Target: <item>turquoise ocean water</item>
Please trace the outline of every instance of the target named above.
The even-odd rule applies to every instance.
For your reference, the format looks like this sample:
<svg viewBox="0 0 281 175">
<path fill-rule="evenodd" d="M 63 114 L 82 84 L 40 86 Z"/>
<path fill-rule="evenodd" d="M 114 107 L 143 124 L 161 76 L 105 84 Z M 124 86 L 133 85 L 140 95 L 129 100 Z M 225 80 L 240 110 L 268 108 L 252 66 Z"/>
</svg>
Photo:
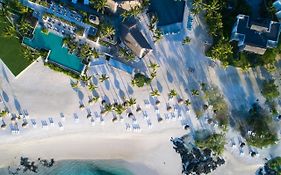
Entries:
<svg viewBox="0 0 281 175">
<path fill-rule="evenodd" d="M 50 168 L 40 167 L 38 173 L 34 173 L 30 172 L 22 173 L 22 171 L 21 171 L 17 174 L 24 175 L 76 175 L 134 175 L 129 170 L 124 167 L 124 162 L 120 161 L 109 160 L 101 161 L 84 161 L 72 160 L 69 160 L 65 161 L 61 161 L 55 162 L 54 166 Z M 8 171 L 7 168 L 2 168 L 4 169 L 0 169 L 0 174 L 3 175 L 8 175 Z"/>
</svg>

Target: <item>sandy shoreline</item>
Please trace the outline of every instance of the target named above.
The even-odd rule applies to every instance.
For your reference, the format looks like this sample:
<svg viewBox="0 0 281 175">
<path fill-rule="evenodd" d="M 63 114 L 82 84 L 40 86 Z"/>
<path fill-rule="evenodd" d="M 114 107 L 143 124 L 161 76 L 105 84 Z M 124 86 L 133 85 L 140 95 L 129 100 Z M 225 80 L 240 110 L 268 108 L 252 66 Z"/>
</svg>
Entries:
<svg viewBox="0 0 281 175">
<path fill-rule="evenodd" d="M 20 138 L 21 141 L 16 141 L 16 143 L 5 144 L 1 144 L 0 149 L 1 155 L 0 160 L 2 167 L 13 164 L 19 161 L 20 156 L 26 156 L 36 160 L 39 156 L 46 159 L 53 158 L 58 161 L 59 160 L 112 160 L 119 159 L 127 161 L 132 164 L 126 168 L 128 168 L 136 175 L 145 173 L 149 175 L 149 171 L 151 175 L 160 174 L 173 174 L 177 173 L 180 174 L 181 170 L 180 156 L 173 150 L 172 145 L 169 140 L 170 135 L 182 134 L 182 130 L 174 131 L 176 130 L 169 130 L 162 133 L 149 134 L 118 134 L 114 135 L 113 133 L 107 134 L 95 134 L 91 132 L 85 132 L 77 134 L 66 134 L 59 136 L 54 136 L 47 138 L 27 140 L 24 142 L 25 138 Z M 144 167 L 148 167 L 146 171 Z"/>
<path fill-rule="evenodd" d="M 103 132 L 98 134 L 90 131 L 76 133 L 65 133 L 61 135 L 47 137 L 39 139 L 22 136 L 10 143 L 2 144 L 0 146 L 1 157 L 0 158 L 1 167 L 6 167 L 9 165 L 15 165 L 19 163 L 20 156 L 26 156 L 31 159 L 35 160 L 39 157 L 46 159 L 54 158 L 56 161 L 63 160 L 110 160 L 121 161 L 123 165 L 135 175 L 181 175 L 181 169 L 182 171 L 180 155 L 175 152 L 172 144 L 169 140 L 171 136 L 179 136 L 184 134 L 183 129 L 168 129 L 162 132 L 146 133 L 141 134 L 125 133 L 109 133 Z M 226 151 L 224 157 L 226 161 L 226 165 L 221 166 L 211 174 L 218 174 L 232 175 L 236 174 L 247 175 L 254 174 L 257 169 L 262 165 L 256 164 L 248 164 L 239 160 L 230 153 L 231 152 Z"/>
</svg>

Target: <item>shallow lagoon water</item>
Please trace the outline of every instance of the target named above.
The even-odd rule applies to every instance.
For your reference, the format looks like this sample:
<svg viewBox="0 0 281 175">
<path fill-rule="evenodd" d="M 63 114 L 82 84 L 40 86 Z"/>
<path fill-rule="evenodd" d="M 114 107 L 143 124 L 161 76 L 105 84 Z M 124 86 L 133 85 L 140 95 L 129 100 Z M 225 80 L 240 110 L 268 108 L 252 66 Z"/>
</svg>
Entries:
<svg viewBox="0 0 281 175">
<path fill-rule="evenodd" d="M 38 173 L 35 173 L 28 171 L 24 173 L 23 174 L 21 170 L 18 174 L 21 175 L 72 175 L 132 175 L 134 174 L 124 167 L 125 164 L 122 161 L 108 160 L 89 161 L 83 160 L 63 160 L 65 161 L 61 161 L 55 162 L 54 166 L 49 168 L 43 167 L 40 166 L 39 169 Z M 3 167 L 0 171 L 0 175 L 8 175 L 8 169 Z"/>
</svg>

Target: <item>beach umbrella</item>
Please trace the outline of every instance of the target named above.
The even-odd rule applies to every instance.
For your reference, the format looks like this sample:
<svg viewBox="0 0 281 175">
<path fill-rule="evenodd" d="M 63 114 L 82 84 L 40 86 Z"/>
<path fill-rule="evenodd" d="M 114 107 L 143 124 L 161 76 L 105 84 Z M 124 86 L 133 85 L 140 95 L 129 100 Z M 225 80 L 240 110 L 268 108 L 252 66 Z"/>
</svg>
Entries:
<svg viewBox="0 0 281 175">
<path fill-rule="evenodd" d="M 80 104 L 79 107 L 81 110 L 85 108 L 84 104 Z"/>
<path fill-rule="evenodd" d="M 23 128 L 26 128 L 28 125 L 27 121 L 26 123 L 25 121 L 22 125 Z"/>
<path fill-rule="evenodd" d="M 113 117 L 112 120 L 113 123 L 117 122 L 117 117 Z"/>
<path fill-rule="evenodd" d="M 1 129 L 4 130 L 5 130 L 7 126 L 4 122 L 1 126 Z"/>
<path fill-rule="evenodd" d="M 138 106 L 136 110 L 137 113 L 140 113 L 141 112 L 141 108 Z"/>
<path fill-rule="evenodd" d="M 159 123 L 163 121 L 163 118 L 162 117 L 158 117 L 158 119 L 157 119 Z"/>
<path fill-rule="evenodd" d="M 91 113 L 88 113 L 87 115 L 87 119 L 91 119 L 92 116 Z"/>
<path fill-rule="evenodd" d="M 173 110 L 171 106 L 167 106 L 167 110 L 168 112 L 172 112 L 172 110 Z"/>
<path fill-rule="evenodd" d="M 133 118 L 134 117 L 133 113 L 129 112 L 131 113 L 128 113 L 128 118 Z"/>
<path fill-rule="evenodd" d="M 100 114 L 104 116 L 105 115 L 107 111 L 105 110 L 101 110 Z"/>
<path fill-rule="evenodd" d="M 160 105 L 160 101 L 158 100 L 157 99 L 155 103 L 157 107 L 158 106 Z"/>
<path fill-rule="evenodd" d="M 178 102 L 181 106 L 184 102 L 184 101 L 181 97 L 179 100 L 178 98 Z"/>
</svg>

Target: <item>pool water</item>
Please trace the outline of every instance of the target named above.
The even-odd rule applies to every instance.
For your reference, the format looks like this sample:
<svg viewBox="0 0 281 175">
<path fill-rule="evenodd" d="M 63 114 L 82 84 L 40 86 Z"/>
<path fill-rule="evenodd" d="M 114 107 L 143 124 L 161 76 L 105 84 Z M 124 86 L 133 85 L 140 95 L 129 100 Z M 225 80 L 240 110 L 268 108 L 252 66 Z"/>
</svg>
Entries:
<svg viewBox="0 0 281 175">
<path fill-rule="evenodd" d="M 84 64 L 83 64 L 81 59 L 75 55 L 73 54 L 68 53 L 68 49 L 63 47 L 62 48 L 63 42 L 63 37 L 62 37 L 50 32 L 47 34 L 41 32 L 41 27 L 37 27 L 34 32 L 34 36 L 32 39 L 28 38 L 23 38 L 23 43 L 35 49 L 44 49 L 49 50 L 51 51 L 49 55 L 48 60 L 68 69 L 72 70 L 76 72 L 81 73 L 84 67 Z"/>
<path fill-rule="evenodd" d="M 183 20 L 183 15 L 184 11 L 185 1 L 166 0 L 150 0 L 150 4 L 149 11 L 150 11 L 156 14 L 159 20 L 158 24 L 157 25 L 161 27 L 161 26 L 172 25 L 170 24 L 181 23 Z"/>
</svg>

